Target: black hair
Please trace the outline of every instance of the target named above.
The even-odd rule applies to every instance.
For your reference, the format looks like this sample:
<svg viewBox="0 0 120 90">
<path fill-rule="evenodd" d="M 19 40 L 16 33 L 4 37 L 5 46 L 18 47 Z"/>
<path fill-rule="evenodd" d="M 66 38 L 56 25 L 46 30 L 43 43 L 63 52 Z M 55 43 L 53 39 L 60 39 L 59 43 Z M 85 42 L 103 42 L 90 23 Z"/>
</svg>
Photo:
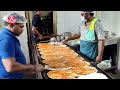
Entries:
<svg viewBox="0 0 120 90">
<path fill-rule="evenodd" d="M 91 15 L 89 16 L 93 16 L 95 14 L 91 12 L 94 12 L 92 11 L 84 11 L 82 12 L 87 12 Z"/>
<path fill-rule="evenodd" d="M 95 14 L 93 13 L 88 13 L 92 16 Z"/>
</svg>

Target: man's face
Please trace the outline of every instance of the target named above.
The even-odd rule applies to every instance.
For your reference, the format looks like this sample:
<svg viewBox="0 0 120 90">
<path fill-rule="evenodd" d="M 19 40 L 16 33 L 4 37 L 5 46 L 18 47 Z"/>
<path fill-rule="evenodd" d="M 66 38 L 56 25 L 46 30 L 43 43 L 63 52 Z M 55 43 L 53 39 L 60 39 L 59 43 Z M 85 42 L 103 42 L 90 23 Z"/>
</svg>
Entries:
<svg viewBox="0 0 120 90">
<path fill-rule="evenodd" d="M 38 13 L 41 17 L 43 15 L 44 11 L 38 11 Z"/>
<path fill-rule="evenodd" d="M 82 12 L 81 15 L 82 16 L 87 20 L 89 19 L 89 13 L 85 12 Z"/>
<path fill-rule="evenodd" d="M 14 24 L 12 29 L 15 36 L 19 36 L 21 33 L 22 35 L 24 24 Z"/>
</svg>

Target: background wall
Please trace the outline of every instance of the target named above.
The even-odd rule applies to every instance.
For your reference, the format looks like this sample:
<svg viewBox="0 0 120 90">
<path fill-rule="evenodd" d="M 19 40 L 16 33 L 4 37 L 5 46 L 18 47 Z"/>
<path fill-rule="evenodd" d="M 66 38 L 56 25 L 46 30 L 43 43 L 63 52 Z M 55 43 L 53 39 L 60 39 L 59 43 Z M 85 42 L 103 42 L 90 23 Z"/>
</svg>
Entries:
<svg viewBox="0 0 120 90">
<path fill-rule="evenodd" d="M 81 21 L 80 16 L 80 11 L 57 11 L 57 34 L 62 34 L 64 32 L 69 32 L 76 33 L 79 28 L 79 25 Z"/>
<path fill-rule="evenodd" d="M 112 32 L 116 34 L 116 36 L 120 36 L 119 30 L 120 26 L 120 19 L 119 21 L 120 17 L 120 11 L 98 11 L 99 14 L 97 15 L 98 17 L 98 19 L 99 17 L 103 25 L 105 31 L 109 31 L 111 34 Z"/>
<path fill-rule="evenodd" d="M 57 34 L 62 34 L 64 32 L 72 32 L 73 34 L 78 32 L 80 23 L 81 23 L 81 15 L 80 11 L 57 11 Z M 96 12 L 95 13 L 96 15 Z"/>
</svg>

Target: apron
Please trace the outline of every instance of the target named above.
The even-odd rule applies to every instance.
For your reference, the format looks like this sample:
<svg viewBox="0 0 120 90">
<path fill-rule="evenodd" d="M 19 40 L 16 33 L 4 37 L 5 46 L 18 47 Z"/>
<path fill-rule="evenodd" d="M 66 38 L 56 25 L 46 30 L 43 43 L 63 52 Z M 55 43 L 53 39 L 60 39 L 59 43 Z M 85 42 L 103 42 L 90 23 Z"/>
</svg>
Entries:
<svg viewBox="0 0 120 90">
<path fill-rule="evenodd" d="M 95 61 L 98 54 L 98 42 L 90 42 L 82 40 L 80 40 L 80 53 L 87 57 L 88 58 Z"/>
</svg>

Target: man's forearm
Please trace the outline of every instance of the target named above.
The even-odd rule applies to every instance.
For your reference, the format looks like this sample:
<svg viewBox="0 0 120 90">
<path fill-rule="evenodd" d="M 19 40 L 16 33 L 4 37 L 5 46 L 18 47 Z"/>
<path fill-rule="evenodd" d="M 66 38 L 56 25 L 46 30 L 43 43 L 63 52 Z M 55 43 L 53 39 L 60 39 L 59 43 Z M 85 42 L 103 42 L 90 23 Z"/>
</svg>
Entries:
<svg viewBox="0 0 120 90">
<path fill-rule="evenodd" d="M 66 39 L 66 41 L 72 40 L 80 38 L 80 34 L 76 34 Z"/>
<path fill-rule="evenodd" d="M 104 47 L 105 45 L 105 41 L 103 40 L 99 40 L 98 45 L 98 56 L 103 56 Z"/>
<path fill-rule="evenodd" d="M 36 30 L 34 30 L 34 34 L 36 34 L 38 36 L 43 36 Z"/>
<path fill-rule="evenodd" d="M 32 32 L 38 36 L 42 36 L 41 35 L 36 28 L 37 27 L 32 27 Z"/>
<path fill-rule="evenodd" d="M 53 37 L 51 36 L 43 36 L 44 39 L 51 38 Z"/>
<path fill-rule="evenodd" d="M 12 65 L 12 69 L 11 72 L 22 72 L 20 73 L 29 72 L 33 72 L 35 70 L 35 66 L 33 65 L 26 65 L 16 62 Z"/>
</svg>

